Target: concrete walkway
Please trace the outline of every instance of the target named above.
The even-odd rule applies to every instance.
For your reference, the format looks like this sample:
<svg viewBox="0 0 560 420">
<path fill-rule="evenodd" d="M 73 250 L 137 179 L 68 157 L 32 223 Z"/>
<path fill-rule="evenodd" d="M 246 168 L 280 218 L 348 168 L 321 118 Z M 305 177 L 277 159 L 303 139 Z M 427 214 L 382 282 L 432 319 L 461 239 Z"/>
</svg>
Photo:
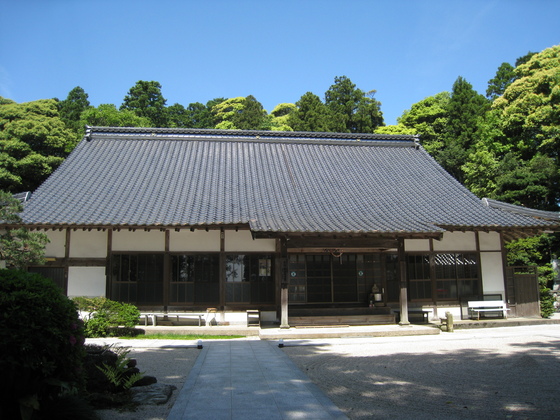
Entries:
<svg viewBox="0 0 560 420">
<path fill-rule="evenodd" d="M 291 361 L 278 347 L 278 342 L 248 340 L 246 341 L 207 341 L 203 343 L 203 348 L 188 376 L 169 415 L 167 420 L 199 419 L 209 420 L 218 419 L 238 420 L 311 419 L 348 419 Z"/>
</svg>

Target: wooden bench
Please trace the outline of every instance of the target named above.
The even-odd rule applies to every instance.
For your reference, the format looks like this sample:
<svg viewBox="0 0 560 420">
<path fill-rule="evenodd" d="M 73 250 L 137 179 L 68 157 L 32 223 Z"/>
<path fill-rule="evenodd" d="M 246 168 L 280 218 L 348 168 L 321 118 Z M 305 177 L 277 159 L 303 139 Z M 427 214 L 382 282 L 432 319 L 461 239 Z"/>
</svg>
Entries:
<svg viewBox="0 0 560 420">
<path fill-rule="evenodd" d="M 469 316 L 473 317 L 475 313 L 477 316 L 477 320 L 480 320 L 480 312 L 500 312 L 503 314 L 503 318 L 507 318 L 507 312 L 509 309 L 504 301 L 498 300 L 488 300 L 486 301 L 468 301 L 468 308 Z"/>
<path fill-rule="evenodd" d="M 144 319 L 144 325 L 148 327 L 148 320 L 151 319 L 153 326 L 157 326 L 157 318 L 170 317 L 176 317 L 178 323 L 180 318 L 185 318 L 198 319 L 198 327 L 202 326 L 202 317 L 207 315 L 207 313 L 181 312 L 183 313 L 141 313 L 140 317 Z"/>
</svg>

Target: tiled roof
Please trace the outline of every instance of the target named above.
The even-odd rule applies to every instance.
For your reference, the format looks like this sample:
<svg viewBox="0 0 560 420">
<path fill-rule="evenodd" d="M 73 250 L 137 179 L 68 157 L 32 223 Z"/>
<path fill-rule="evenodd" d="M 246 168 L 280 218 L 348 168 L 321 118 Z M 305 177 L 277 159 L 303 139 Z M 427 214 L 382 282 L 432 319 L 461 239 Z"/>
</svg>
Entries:
<svg viewBox="0 0 560 420">
<path fill-rule="evenodd" d="M 46 226 L 187 227 L 222 225 L 248 225 L 254 232 L 353 233 L 414 233 L 437 234 L 450 227 L 465 229 L 502 228 L 538 228 L 559 223 L 486 205 L 442 169 L 419 145 L 415 137 L 368 134 L 310 133 L 176 129 L 102 128 L 93 126 L 68 158 L 34 194 L 26 204 L 23 218 L 26 224 Z"/>
</svg>

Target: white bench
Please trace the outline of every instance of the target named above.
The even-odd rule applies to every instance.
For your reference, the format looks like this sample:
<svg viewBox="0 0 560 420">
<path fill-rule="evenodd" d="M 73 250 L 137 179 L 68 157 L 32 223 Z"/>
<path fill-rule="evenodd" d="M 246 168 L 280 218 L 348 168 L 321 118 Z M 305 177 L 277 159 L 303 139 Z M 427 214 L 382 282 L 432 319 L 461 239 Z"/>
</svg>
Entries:
<svg viewBox="0 0 560 420">
<path fill-rule="evenodd" d="M 504 318 L 507 318 L 507 312 L 509 309 L 504 301 L 498 300 L 490 300 L 486 301 L 468 301 L 468 306 L 469 316 L 477 315 L 477 319 L 480 320 L 480 312 L 502 312 Z"/>
<path fill-rule="evenodd" d="M 176 317 L 177 321 L 179 321 L 179 318 L 191 318 L 198 319 L 199 323 L 198 324 L 199 327 L 202 326 L 202 317 L 207 315 L 207 313 L 182 312 L 180 313 L 141 313 L 140 317 L 144 319 L 144 325 L 147 326 L 148 324 L 148 319 L 151 319 L 153 327 L 157 325 L 157 317 Z"/>
</svg>

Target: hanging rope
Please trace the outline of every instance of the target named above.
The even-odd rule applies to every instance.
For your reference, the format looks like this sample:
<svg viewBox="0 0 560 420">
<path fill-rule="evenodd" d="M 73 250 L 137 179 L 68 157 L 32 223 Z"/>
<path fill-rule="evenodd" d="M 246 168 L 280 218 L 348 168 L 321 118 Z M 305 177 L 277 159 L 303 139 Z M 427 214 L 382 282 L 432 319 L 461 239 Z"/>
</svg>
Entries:
<svg viewBox="0 0 560 420">
<path fill-rule="evenodd" d="M 325 252 L 330 253 L 333 257 L 338 258 L 339 258 L 343 255 L 343 251 L 339 249 L 324 249 Z"/>
</svg>

